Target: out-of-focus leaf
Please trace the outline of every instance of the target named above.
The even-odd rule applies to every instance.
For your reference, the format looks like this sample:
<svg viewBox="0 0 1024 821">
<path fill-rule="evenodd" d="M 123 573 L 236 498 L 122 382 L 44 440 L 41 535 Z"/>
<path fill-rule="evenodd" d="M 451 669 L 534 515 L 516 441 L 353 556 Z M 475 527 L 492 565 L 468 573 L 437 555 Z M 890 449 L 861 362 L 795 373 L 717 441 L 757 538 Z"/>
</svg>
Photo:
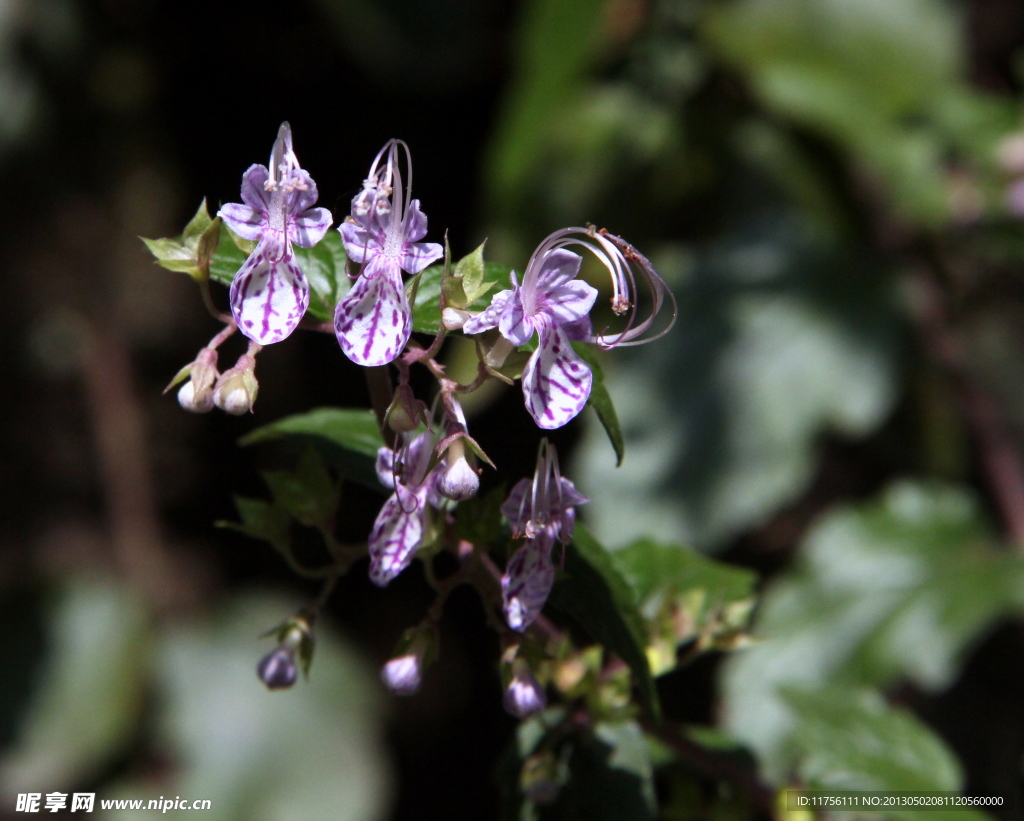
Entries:
<svg viewBox="0 0 1024 821">
<path fill-rule="evenodd" d="M 375 490 L 381 490 L 374 466 L 378 449 L 384 445 L 376 418 L 372 411 L 326 407 L 287 417 L 252 431 L 240 440 L 241 445 L 250 445 L 268 441 L 293 440 L 300 445 L 312 444 L 342 475 Z"/>
<path fill-rule="evenodd" d="M 309 526 L 328 526 L 337 507 L 339 488 L 330 476 L 322 456 L 310 445 L 304 452 L 293 471 L 266 471 L 261 474 L 269 487 L 275 501 L 300 523 Z"/>
<path fill-rule="evenodd" d="M 637 682 L 644 705 L 656 717 L 659 712 L 658 700 L 645 651 L 646 631 L 643 619 L 637 609 L 634 592 L 622 577 L 609 554 L 582 526 L 577 524 L 571 544 L 566 547 L 564 576 L 555 583 L 549 598 L 550 604 L 571 616 L 594 639 L 618 655 L 630 668 Z"/>
<path fill-rule="evenodd" d="M 86 783 L 100 773 L 129 742 L 141 713 L 148 661 L 149 623 L 145 609 L 122 588 L 111 583 L 78 583 L 63 591 L 52 613 L 48 629 L 50 652 L 40 671 L 39 683 L 25 714 L 16 741 L 0 765 L 0 785 L 5 796 L 28 791 L 52 791 L 62 785 Z"/>
<path fill-rule="evenodd" d="M 436 334 L 441 324 L 441 315 L 440 302 L 442 291 L 442 283 L 443 265 L 434 265 L 421 272 L 413 310 L 413 330 L 422 333 Z M 508 266 L 497 263 L 484 263 L 483 283 L 497 282 L 500 287 L 509 280 L 509 275 L 512 269 Z M 472 310 L 483 310 L 490 302 L 490 286 L 486 285 L 466 308 Z"/>
<path fill-rule="evenodd" d="M 717 562 L 680 546 L 663 544 L 652 540 L 641 540 L 620 551 L 610 554 L 616 565 L 637 594 L 640 611 L 649 624 L 648 658 L 653 672 L 657 676 L 675 666 L 677 645 L 697 638 L 697 650 L 731 649 L 745 630 L 754 602 L 754 592 L 757 576 L 751 571 Z"/>
<path fill-rule="evenodd" d="M 836 510 L 808 534 L 797 568 L 773 584 L 764 595 L 756 631 L 767 639 L 730 659 L 724 677 L 726 727 L 760 753 L 771 766 L 778 765 L 778 753 L 795 726 L 793 713 L 782 694 L 786 687 L 817 688 L 834 681 L 882 686 L 906 676 L 925 689 L 939 689 L 950 683 L 966 651 L 995 620 L 1024 606 L 1024 557 L 993 548 L 976 501 L 962 489 L 905 483 L 893 486 L 878 501 Z"/>
<path fill-rule="evenodd" d="M 225 527 L 242 533 L 252 538 L 267 542 L 283 553 L 288 552 L 290 543 L 289 528 L 291 517 L 288 511 L 278 503 L 273 503 L 262 500 L 235 496 L 234 501 L 241 519 L 239 523 L 227 521 L 219 522 L 218 526 Z"/>
<path fill-rule="evenodd" d="M 456 518 L 454 532 L 457 537 L 481 545 L 493 543 L 501 532 L 501 507 L 507 495 L 505 485 L 491 489 L 487 494 L 478 494 L 472 498 L 459 504 L 455 513 Z"/>
<path fill-rule="evenodd" d="M 380 690 L 371 671 L 351 648 L 341 642 L 324 622 L 317 625 L 317 659 L 309 677 L 289 691 L 270 692 L 256 679 L 255 662 L 271 645 L 256 638 L 285 613 L 294 611 L 296 603 L 265 598 L 236 599 L 213 621 L 178 625 L 162 640 L 159 650 L 161 696 L 157 703 L 157 742 L 173 765 L 121 785 L 103 796 L 113 798 L 159 795 L 201 797 L 211 800 L 212 808 L 203 814 L 212 819 L 293 819 L 297 821 L 364 821 L 385 815 L 391 777 L 382 737 Z M 110 818 L 150 818 L 153 812 L 114 812 Z"/>
<path fill-rule="evenodd" d="M 605 384 L 604 373 L 600 363 L 599 355 L 588 345 L 584 343 L 573 343 L 573 348 L 590 367 L 593 377 L 591 393 L 587 403 L 593 407 L 611 443 L 616 455 L 617 466 L 621 466 L 625 451 L 625 444 L 617 415 L 611 397 Z"/>
</svg>

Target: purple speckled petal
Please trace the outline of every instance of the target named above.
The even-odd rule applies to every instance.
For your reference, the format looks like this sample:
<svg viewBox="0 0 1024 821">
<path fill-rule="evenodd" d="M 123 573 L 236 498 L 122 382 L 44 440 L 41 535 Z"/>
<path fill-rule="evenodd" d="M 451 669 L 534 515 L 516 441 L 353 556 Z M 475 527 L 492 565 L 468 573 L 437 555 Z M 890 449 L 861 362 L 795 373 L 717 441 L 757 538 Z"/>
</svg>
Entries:
<svg viewBox="0 0 1024 821">
<path fill-rule="evenodd" d="M 561 325 L 562 329 L 571 341 L 583 341 L 591 338 L 593 334 L 593 327 L 589 316 L 585 316 L 572 322 L 565 323 Z"/>
<path fill-rule="evenodd" d="M 515 345 L 523 345 L 533 336 L 535 324 L 527 314 L 523 304 L 523 288 L 514 288 L 512 295 L 505 303 L 499 319 L 498 327 L 503 336 Z"/>
<path fill-rule="evenodd" d="M 466 321 L 461 331 L 466 334 L 476 334 L 497 327 L 501 315 L 504 310 L 506 302 L 513 293 L 513 290 L 503 290 L 494 295 L 490 305 L 479 315 Z"/>
<path fill-rule="evenodd" d="M 539 330 L 539 345 L 525 367 L 522 379 L 523 390 L 527 409 L 539 427 L 546 429 L 555 429 L 563 426 L 581 412 L 590 394 L 592 383 L 592 375 L 587 365 L 572 348 L 570 342 L 561 328 L 549 322 L 543 322 Z"/>
<path fill-rule="evenodd" d="M 514 532 L 521 533 L 525 530 L 526 524 L 532 514 L 531 492 L 533 483 L 529 478 L 523 478 L 513 488 L 506 501 L 501 507 L 501 512 L 508 520 Z"/>
<path fill-rule="evenodd" d="M 405 243 L 400 264 L 402 269 L 411 274 L 418 273 L 436 260 L 443 256 L 443 247 L 436 243 Z"/>
<path fill-rule="evenodd" d="M 291 177 L 291 184 L 299 183 L 302 187 L 297 187 L 289 193 L 286 202 L 286 213 L 295 216 L 310 209 L 318 201 L 318 190 L 316 184 L 306 170 L 299 168 L 293 171 Z"/>
<path fill-rule="evenodd" d="M 259 241 L 268 225 L 268 219 L 266 213 L 240 203 L 228 203 L 223 206 L 218 213 L 226 225 L 236 234 L 244 239 L 251 241 Z"/>
<path fill-rule="evenodd" d="M 376 255 L 370 261 L 359 278 L 348 293 L 338 304 L 335 314 L 335 331 L 343 352 L 353 361 L 362 366 L 379 366 L 393 361 L 403 351 L 411 333 L 411 312 L 402 283 L 400 271 L 392 259 Z"/>
<path fill-rule="evenodd" d="M 403 221 L 403 235 L 406 242 L 411 243 L 419 242 L 427 233 L 427 218 L 422 212 L 420 206 L 420 202 L 417 198 L 411 201 Z"/>
<path fill-rule="evenodd" d="M 331 226 L 333 218 L 329 210 L 325 208 L 311 208 L 301 213 L 294 219 L 293 228 L 291 232 L 293 242 L 303 248 L 311 248 L 322 240 Z"/>
<path fill-rule="evenodd" d="M 394 478 L 394 454 L 393 450 L 387 447 L 382 447 L 378 449 L 375 467 L 378 478 L 382 485 L 389 489 L 393 490 L 395 485 Z"/>
<path fill-rule="evenodd" d="M 551 557 L 552 542 L 546 532 L 536 539 L 528 539 L 509 562 L 501 581 L 504 611 L 507 622 L 511 628 L 520 632 L 525 631 L 541 612 L 553 585 L 554 573 Z"/>
<path fill-rule="evenodd" d="M 363 264 L 372 257 L 383 252 L 384 235 L 378 230 L 375 220 L 371 220 L 366 224 L 347 221 L 342 222 L 338 229 L 341 234 L 346 254 L 350 260 L 357 264 Z"/>
<path fill-rule="evenodd" d="M 241 197 L 244 203 L 257 211 L 268 212 L 270 203 L 270 194 L 264 186 L 269 178 L 268 168 L 260 164 L 253 164 L 243 175 L 241 190 Z"/>
<path fill-rule="evenodd" d="M 547 293 L 575 279 L 579 273 L 582 260 L 581 256 L 566 249 L 562 248 L 550 252 L 544 257 L 537 273 L 536 288 L 539 293 Z"/>
<path fill-rule="evenodd" d="M 386 585 L 408 566 L 421 542 L 426 525 L 427 506 L 426 497 L 428 489 L 424 486 L 394 494 L 387 500 L 378 515 L 368 541 L 371 560 L 369 573 L 371 581 L 382 587 Z"/>
<path fill-rule="evenodd" d="M 560 325 L 574 323 L 588 316 L 596 300 L 598 293 L 597 289 L 582 280 L 575 280 L 558 285 L 547 292 L 539 303 L 539 309 L 546 313 Z"/>
<path fill-rule="evenodd" d="M 262 345 L 266 345 L 281 341 L 292 333 L 306 311 L 309 301 L 309 287 L 303 274 L 290 255 L 275 263 L 267 254 L 265 243 L 261 242 L 243 265 L 234 279 L 230 291 L 230 303 L 233 316 L 241 332 L 250 339 Z"/>
</svg>

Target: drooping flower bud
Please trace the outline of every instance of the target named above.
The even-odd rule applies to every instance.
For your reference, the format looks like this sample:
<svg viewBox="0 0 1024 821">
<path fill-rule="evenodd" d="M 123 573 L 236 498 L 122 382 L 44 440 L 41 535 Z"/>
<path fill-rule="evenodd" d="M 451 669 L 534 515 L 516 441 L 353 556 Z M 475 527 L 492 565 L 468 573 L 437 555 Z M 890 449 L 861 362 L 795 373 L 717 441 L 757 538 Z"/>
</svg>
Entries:
<svg viewBox="0 0 1024 821">
<path fill-rule="evenodd" d="M 241 415 L 251 411 L 258 392 L 258 384 L 254 374 L 255 360 L 253 356 L 248 354 L 241 356 L 234 367 L 222 374 L 216 385 L 214 392 L 214 401 L 217 406 L 226 412 L 234 415 Z"/>
<path fill-rule="evenodd" d="M 547 705 L 546 693 L 537 680 L 526 661 L 517 657 L 512 664 L 512 677 L 506 689 L 503 700 L 503 705 L 506 711 L 520 719 L 524 719 L 544 709 Z"/>
<path fill-rule="evenodd" d="M 300 664 L 304 673 L 308 674 L 315 644 L 311 622 L 305 615 L 299 614 L 288 619 L 270 631 L 267 635 L 275 635 L 279 643 L 278 646 L 263 657 L 257 665 L 257 675 L 270 690 L 291 688 L 296 681 Z"/>
<path fill-rule="evenodd" d="M 450 331 L 457 330 L 461 330 L 466 322 L 477 315 L 472 312 L 450 307 L 445 307 L 442 312 L 442 323 L 445 329 Z"/>
<path fill-rule="evenodd" d="M 426 404 L 416 398 L 408 384 L 402 384 L 397 387 L 392 403 L 388 409 L 386 419 L 391 429 L 398 433 L 407 433 L 413 431 L 423 423 L 425 418 Z"/>
<path fill-rule="evenodd" d="M 187 373 L 188 379 L 179 390 L 177 396 L 180 406 L 189 412 L 202 413 L 210 411 L 214 406 L 214 385 L 218 378 L 217 366 L 218 354 L 214 348 L 204 347 L 197 356 L 195 361 L 180 372 L 178 378 Z"/>
<path fill-rule="evenodd" d="M 257 666 L 257 674 L 261 681 L 271 690 L 289 688 L 294 685 L 297 679 L 298 669 L 293 649 L 283 645 L 276 648 L 262 658 Z"/>
<path fill-rule="evenodd" d="M 429 624 L 423 624 L 406 631 L 397 644 L 394 657 L 385 664 L 381 671 L 381 680 L 390 691 L 396 695 L 411 695 L 419 690 L 424 669 L 432 663 L 437 654 L 438 640 L 436 628 Z"/>
<path fill-rule="evenodd" d="M 439 475 L 437 481 L 437 489 L 444 496 L 455 501 L 463 501 L 475 495 L 479 488 L 479 475 L 469 461 L 474 456 L 465 454 L 464 439 L 458 438 L 450 445 L 447 452 L 447 466 Z"/>
</svg>

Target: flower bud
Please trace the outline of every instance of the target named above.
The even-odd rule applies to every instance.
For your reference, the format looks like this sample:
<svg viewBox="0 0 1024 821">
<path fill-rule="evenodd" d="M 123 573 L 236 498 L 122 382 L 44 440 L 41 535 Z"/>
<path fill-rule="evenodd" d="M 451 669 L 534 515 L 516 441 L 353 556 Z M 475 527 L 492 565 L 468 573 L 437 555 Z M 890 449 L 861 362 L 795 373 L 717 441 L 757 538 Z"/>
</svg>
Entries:
<svg viewBox="0 0 1024 821">
<path fill-rule="evenodd" d="M 422 677 L 422 658 L 416 654 L 410 654 L 397 657 L 392 659 L 385 664 L 381 672 L 381 679 L 387 688 L 396 695 L 413 695 L 419 688 Z"/>
<path fill-rule="evenodd" d="M 258 392 L 258 385 L 254 372 L 255 362 L 253 356 L 243 355 L 235 366 L 223 374 L 218 381 L 214 393 L 214 403 L 225 412 L 235 415 L 241 415 L 251 411 Z"/>
<path fill-rule="evenodd" d="M 546 693 L 537 680 L 525 660 L 518 658 L 513 663 L 513 675 L 506 689 L 503 700 L 503 704 L 506 711 L 520 719 L 524 719 L 544 709 L 547 705 Z"/>
<path fill-rule="evenodd" d="M 214 406 L 214 400 L 213 391 L 209 389 L 197 395 L 195 382 L 189 380 L 182 385 L 178 392 L 177 397 L 179 404 L 183 409 L 195 413 L 205 413 L 211 410 Z"/>
<path fill-rule="evenodd" d="M 298 670 L 293 649 L 289 646 L 283 645 L 276 648 L 262 658 L 257 666 L 257 673 L 260 680 L 271 690 L 289 688 L 294 685 L 297 679 Z"/>
<path fill-rule="evenodd" d="M 448 464 L 445 470 L 438 476 L 436 488 L 444 496 L 455 501 L 462 501 L 474 496 L 479 488 L 479 477 L 477 471 L 471 466 L 465 452 L 463 439 L 456 439 L 449 447 L 447 453 Z"/>
<path fill-rule="evenodd" d="M 420 400 L 416 399 L 410 387 L 406 384 L 402 384 L 396 389 L 393 401 L 387 412 L 387 423 L 395 433 L 406 433 L 415 430 L 424 420 L 426 405 Z"/>
<path fill-rule="evenodd" d="M 473 318 L 475 314 L 471 312 L 451 307 L 446 307 L 442 312 L 442 324 L 446 330 L 460 330 L 469 319 Z"/>
<path fill-rule="evenodd" d="M 182 408 L 191 412 L 206 413 L 214 407 L 213 387 L 218 377 L 217 366 L 218 353 L 215 349 L 204 347 L 197 356 L 195 361 L 181 371 L 172 384 L 187 374 L 188 380 L 179 390 L 177 397 Z"/>
</svg>

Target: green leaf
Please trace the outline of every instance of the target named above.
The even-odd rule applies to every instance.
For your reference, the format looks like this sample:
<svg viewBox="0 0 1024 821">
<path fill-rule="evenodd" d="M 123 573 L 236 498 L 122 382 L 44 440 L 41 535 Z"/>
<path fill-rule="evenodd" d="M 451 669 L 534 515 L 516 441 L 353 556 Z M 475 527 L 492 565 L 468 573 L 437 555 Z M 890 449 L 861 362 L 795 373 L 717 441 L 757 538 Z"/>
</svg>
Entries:
<svg viewBox="0 0 1024 821">
<path fill-rule="evenodd" d="M 372 411 L 326 407 L 287 417 L 252 431 L 239 441 L 244 446 L 271 441 L 291 440 L 301 447 L 311 443 L 328 462 L 338 470 L 342 476 L 358 482 L 371 489 L 382 491 L 375 469 L 377 450 L 384 445 L 376 419 Z"/>
<path fill-rule="evenodd" d="M 848 789 L 882 791 L 959 791 L 963 785 L 963 775 L 954 755 L 934 732 L 907 710 L 889 705 L 880 694 L 872 690 L 832 687 L 819 691 L 786 690 L 785 699 L 797 714 L 797 724 L 792 743 L 798 755 L 800 780 L 812 789 Z M 933 817 L 933 813 L 918 811 L 891 811 L 879 815 L 900 819 L 923 819 Z M 984 820 L 986 816 L 980 812 L 950 810 L 951 818 Z"/>
<path fill-rule="evenodd" d="M 156 259 L 157 264 L 169 270 L 186 273 L 198 281 L 205 279 L 205 274 L 200 263 L 201 250 L 200 246 L 204 234 L 214 223 L 207 210 L 205 198 L 180 238 L 167 238 L 154 240 L 145 238 L 141 238 Z M 207 251 L 210 243 L 206 240 L 202 252 Z"/>
<path fill-rule="evenodd" d="M 675 667 L 677 646 L 697 638 L 697 650 L 731 649 L 744 634 L 754 603 L 757 574 L 752 571 L 715 561 L 686 548 L 645 539 L 636 542 L 624 549 L 610 554 L 617 567 L 636 593 L 640 611 L 647 621 L 649 640 L 647 655 L 654 675 L 659 675 Z"/>
<path fill-rule="evenodd" d="M 435 265 L 424 270 L 421 274 L 413 311 L 413 331 L 435 334 L 441 323 L 440 301 L 442 292 L 442 283 L 443 265 Z M 484 279 L 487 283 L 508 283 L 511 267 L 495 263 L 484 263 Z M 482 310 L 490 303 L 487 294 L 491 286 L 487 284 L 467 309 Z"/>
<path fill-rule="evenodd" d="M 287 510 L 280 505 L 262 500 L 235 496 L 234 501 L 242 522 L 238 523 L 227 521 L 218 522 L 218 526 L 224 527 L 244 534 L 252 538 L 267 542 L 280 552 L 287 553 L 290 546 L 289 528 L 291 517 Z"/>
<path fill-rule="evenodd" d="M 781 693 L 788 688 L 804 689 L 839 682 L 883 688 L 904 677 L 929 691 L 950 685 L 966 652 L 999 619 L 1024 608 L 1024 556 L 994 547 L 975 497 L 962 489 L 936 484 L 898 483 L 875 501 L 834 510 L 808 533 L 795 569 L 781 577 L 764 593 L 756 631 L 767 639 L 731 659 L 724 674 L 724 689 L 729 729 L 769 760 L 775 757 L 793 728 L 793 719 Z"/>
<path fill-rule="evenodd" d="M 655 718 L 659 715 L 658 699 L 646 654 L 646 627 L 637 607 L 634 592 L 620 574 L 610 554 L 578 523 L 571 544 L 566 548 L 564 569 L 566 574 L 554 584 L 549 600 L 550 604 L 571 616 L 590 636 L 620 657 L 630 668 L 637 682 L 644 705 Z"/>
<path fill-rule="evenodd" d="M 588 403 L 595 411 L 615 451 L 617 466 L 621 465 L 624 458 L 625 444 L 619 421 L 610 395 L 606 386 L 599 355 L 587 343 L 573 342 L 573 348 L 589 366 L 593 376 L 591 392 Z"/>
<path fill-rule="evenodd" d="M 221 228 L 221 236 L 216 250 L 210 262 L 210 278 L 228 287 L 247 258 L 251 248 L 247 251 L 239 247 L 238 239 L 223 222 Z"/>
<path fill-rule="evenodd" d="M 269 487 L 276 504 L 285 510 L 301 524 L 313 527 L 328 527 L 334 515 L 338 500 L 339 487 L 332 479 L 320 454 L 312 446 L 308 446 L 293 471 L 264 471 L 262 475 Z"/>
<path fill-rule="evenodd" d="M 446 305 L 460 309 L 467 309 L 491 290 L 498 282 L 497 278 L 484 282 L 486 271 L 483 255 L 484 242 L 475 251 L 460 260 L 455 266 L 451 277 L 443 281 L 442 286 L 445 295 Z"/>
</svg>

